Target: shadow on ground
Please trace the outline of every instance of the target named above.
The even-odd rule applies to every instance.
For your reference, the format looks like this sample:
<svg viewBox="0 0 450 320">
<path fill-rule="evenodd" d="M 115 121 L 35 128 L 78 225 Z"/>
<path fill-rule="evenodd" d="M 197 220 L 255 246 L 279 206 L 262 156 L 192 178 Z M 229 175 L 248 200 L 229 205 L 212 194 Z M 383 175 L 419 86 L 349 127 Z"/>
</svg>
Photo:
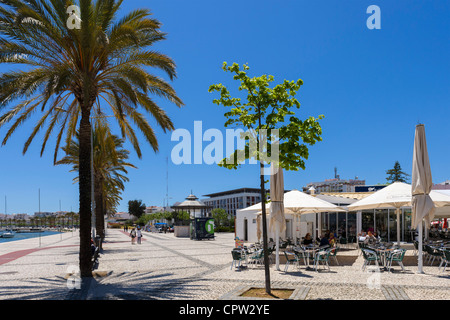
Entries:
<svg viewBox="0 0 450 320">
<path fill-rule="evenodd" d="M 54 278 L 42 278 L 21 280 L 20 282 L 16 281 L 2 281 L 0 288 L 0 300 L 65 300 L 69 290 L 67 287 L 67 280 L 63 277 L 56 277 Z"/>
<path fill-rule="evenodd" d="M 188 299 L 197 292 L 201 292 L 205 289 L 199 284 L 193 284 L 193 279 L 189 278 L 178 278 L 174 279 L 172 273 L 158 274 L 151 272 L 124 272 L 119 274 L 111 274 L 105 277 L 100 277 L 83 280 L 82 288 L 72 290 L 66 299 L 71 300 L 159 300 Z M 189 291 L 189 295 L 185 294 Z"/>
</svg>

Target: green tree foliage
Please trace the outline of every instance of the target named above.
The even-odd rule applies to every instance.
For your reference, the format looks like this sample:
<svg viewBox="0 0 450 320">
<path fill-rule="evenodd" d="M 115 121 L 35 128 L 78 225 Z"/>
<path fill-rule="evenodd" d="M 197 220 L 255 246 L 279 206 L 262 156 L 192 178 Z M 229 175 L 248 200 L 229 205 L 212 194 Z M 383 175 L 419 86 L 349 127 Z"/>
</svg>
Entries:
<svg viewBox="0 0 450 320">
<path fill-rule="evenodd" d="M 386 180 L 390 183 L 397 182 L 402 182 L 407 183 L 408 181 L 409 174 L 403 172 L 400 164 L 399 161 L 396 161 L 393 168 L 386 171 L 387 176 Z"/>
<path fill-rule="evenodd" d="M 272 156 L 270 146 L 266 156 L 263 150 L 259 150 L 259 131 L 267 130 L 269 146 L 273 141 L 268 137 L 273 129 L 279 130 L 279 158 L 278 162 L 283 169 L 297 171 L 305 168 L 305 161 L 309 156 L 308 147 L 321 140 L 322 129 L 318 121 L 325 116 L 320 115 L 316 118 L 310 117 L 304 120 L 299 119 L 293 109 L 300 109 L 300 103 L 296 98 L 297 92 L 303 84 L 303 80 L 291 81 L 286 80 L 272 88 L 269 87 L 274 80 L 273 76 L 263 75 L 259 77 L 251 77 L 246 74 L 250 67 L 244 64 L 242 70 L 236 62 L 231 67 L 224 62 L 223 71 L 234 73 L 233 79 L 240 82 L 239 91 L 247 91 L 244 102 L 242 98 L 232 97 L 227 87 L 222 84 L 210 85 L 209 92 L 220 92 L 220 98 L 212 100 L 215 104 L 224 106 L 230 110 L 225 113 L 226 118 L 225 127 L 234 126 L 241 126 L 256 133 L 256 136 L 250 136 L 246 141 L 245 150 L 236 150 L 229 158 L 222 161 L 221 166 L 231 169 L 236 169 L 244 161 L 251 158 L 264 160 Z M 250 146 L 252 142 L 256 142 L 257 149 L 252 154 Z"/>
<path fill-rule="evenodd" d="M 134 216 L 139 219 L 145 212 L 146 206 L 142 201 L 143 200 L 130 200 L 128 203 L 128 212 L 129 214 Z"/>
<path fill-rule="evenodd" d="M 226 212 L 223 208 L 213 208 L 211 212 L 212 216 L 214 219 L 215 226 L 224 226 L 229 224 L 228 214 Z"/>
</svg>

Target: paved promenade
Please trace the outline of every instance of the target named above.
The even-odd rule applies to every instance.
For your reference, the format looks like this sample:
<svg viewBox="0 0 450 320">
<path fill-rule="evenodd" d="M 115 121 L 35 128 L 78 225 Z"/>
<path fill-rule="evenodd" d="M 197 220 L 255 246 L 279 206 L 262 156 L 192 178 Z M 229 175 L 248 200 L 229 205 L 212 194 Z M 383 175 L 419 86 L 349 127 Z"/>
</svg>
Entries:
<svg viewBox="0 0 450 320">
<path fill-rule="evenodd" d="M 86 290 L 77 289 L 76 278 L 67 276 L 76 271 L 78 264 L 78 247 L 79 241 L 77 233 L 71 233 L 42 237 L 40 245 L 38 238 L 9 242 L 0 244 L 0 299 L 41 300 L 102 300 L 106 299 L 131 300 L 151 299 L 166 300 L 205 300 L 230 298 L 230 292 L 242 286 L 264 286 L 264 269 L 260 266 L 238 271 L 231 267 L 231 250 L 234 246 L 234 234 L 218 233 L 215 240 L 195 241 L 184 238 L 175 238 L 172 233 L 144 233 L 142 244 L 131 245 L 129 236 L 120 230 L 108 230 L 103 252 L 98 270 L 99 276 L 94 278 Z M 338 253 L 339 266 L 330 262 L 331 270 L 308 271 L 302 266 L 298 271 L 294 266 L 289 267 L 288 272 L 277 271 L 271 266 L 271 279 L 272 287 L 302 288 L 300 298 L 308 300 L 322 299 L 345 300 L 404 300 L 441 299 L 450 300 L 450 267 L 443 273 L 439 272 L 437 265 L 424 267 L 425 274 L 417 274 L 416 259 L 409 250 L 405 261 L 406 272 L 401 272 L 399 265 L 394 265 L 394 272 L 363 272 L 361 268 L 363 261 L 356 249 Z M 280 267 L 284 271 L 284 263 Z"/>
</svg>

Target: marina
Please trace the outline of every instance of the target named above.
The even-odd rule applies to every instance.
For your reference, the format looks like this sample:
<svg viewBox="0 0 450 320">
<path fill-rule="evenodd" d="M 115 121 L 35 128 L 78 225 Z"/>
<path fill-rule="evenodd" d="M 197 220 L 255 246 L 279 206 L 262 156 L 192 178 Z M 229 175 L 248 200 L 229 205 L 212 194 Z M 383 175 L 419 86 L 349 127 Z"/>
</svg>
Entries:
<svg viewBox="0 0 450 320">
<path fill-rule="evenodd" d="M 39 231 L 35 230 L 36 231 L 23 231 L 27 229 L 16 231 L 12 231 L 11 229 L 8 229 L 4 230 L 0 230 L 0 243 L 14 241 L 22 240 L 27 239 L 39 237 L 43 237 L 53 235 L 59 234 L 62 232 L 56 231 L 52 231 L 39 229 Z"/>
</svg>

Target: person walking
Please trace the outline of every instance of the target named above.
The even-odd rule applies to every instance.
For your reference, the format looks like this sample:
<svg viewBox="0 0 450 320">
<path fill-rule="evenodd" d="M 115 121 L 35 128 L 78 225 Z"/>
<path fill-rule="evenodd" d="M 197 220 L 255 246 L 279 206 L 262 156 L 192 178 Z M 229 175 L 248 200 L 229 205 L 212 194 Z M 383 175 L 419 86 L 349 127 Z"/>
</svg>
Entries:
<svg viewBox="0 0 450 320">
<path fill-rule="evenodd" d="M 140 244 L 141 244 L 141 242 L 142 234 L 141 229 L 139 225 L 137 228 L 137 243 Z"/>
<path fill-rule="evenodd" d="M 135 228 L 132 228 L 131 232 L 130 233 L 131 240 L 131 244 L 135 244 L 136 238 L 136 232 Z"/>
</svg>

